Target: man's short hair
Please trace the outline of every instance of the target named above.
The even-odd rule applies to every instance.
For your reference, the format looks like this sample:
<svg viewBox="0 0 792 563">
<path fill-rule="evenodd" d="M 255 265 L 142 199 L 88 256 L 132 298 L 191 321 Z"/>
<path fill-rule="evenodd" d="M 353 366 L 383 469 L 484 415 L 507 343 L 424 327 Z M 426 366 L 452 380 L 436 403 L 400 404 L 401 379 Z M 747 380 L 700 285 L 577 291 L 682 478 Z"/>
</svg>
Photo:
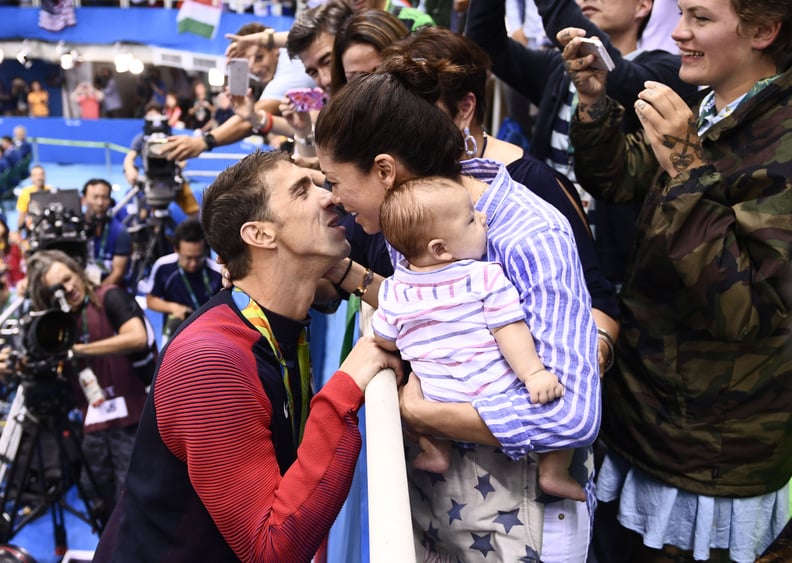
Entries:
<svg viewBox="0 0 792 563">
<path fill-rule="evenodd" d="M 178 250 L 181 241 L 192 243 L 201 242 L 205 241 L 204 231 L 200 221 L 196 219 L 185 219 L 177 225 L 173 233 L 173 247 Z"/>
<path fill-rule="evenodd" d="M 81 192 L 84 197 L 87 193 L 87 189 L 89 186 L 99 184 L 107 187 L 108 191 L 112 193 L 112 188 L 111 184 L 107 181 L 103 179 L 99 178 L 92 178 L 85 182 Z"/>
<path fill-rule="evenodd" d="M 276 168 L 280 162 L 288 162 L 288 156 L 280 151 L 256 151 L 220 173 L 204 193 L 201 217 L 206 239 L 210 246 L 224 262 L 232 279 L 238 279 L 247 275 L 250 269 L 250 254 L 248 246 L 242 239 L 240 233 L 242 225 L 250 221 L 267 221 L 273 219 L 268 207 L 270 187 L 266 180 L 266 173 Z"/>
<path fill-rule="evenodd" d="M 236 32 L 236 35 L 244 36 L 262 32 L 270 28 L 267 26 L 258 22 L 249 22 L 240 27 Z"/>
<path fill-rule="evenodd" d="M 322 32 L 334 37 L 342 24 L 353 14 L 353 10 L 345 4 L 336 0 L 331 0 L 325 3 L 305 11 L 296 18 L 288 33 L 286 46 L 289 57 L 294 60 L 313 43 Z"/>
</svg>

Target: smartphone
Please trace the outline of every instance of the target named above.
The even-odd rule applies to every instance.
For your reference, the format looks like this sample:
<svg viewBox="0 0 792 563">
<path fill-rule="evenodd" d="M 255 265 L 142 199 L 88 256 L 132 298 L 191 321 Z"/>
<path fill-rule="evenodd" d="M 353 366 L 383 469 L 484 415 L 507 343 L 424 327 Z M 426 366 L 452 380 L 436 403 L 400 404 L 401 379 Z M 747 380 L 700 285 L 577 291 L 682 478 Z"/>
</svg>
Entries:
<svg viewBox="0 0 792 563">
<path fill-rule="evenodd" d="M 248 60 L 244 58 L 231 58 L 228 64 L 228 84 L 230 96 L 246 96 L 249 84 L 249 69 Z"/>
<path fill-rule="evenodd" d="M 578 56 L 583 57 L 594 53 L 595 59 L 590 68 L 611 71 L 615 68 L 615 64 L 604 46 L 599 39 L 595 37 L 589 38 L 581 38 L 581 44 L 578 51 Z"/>
<path fill-rule="evenodd" d="M 306 112 L 312 110 L 321 110 L 327 100 L 324 91 L 319 88 L 300 88 L 290 90 L 284 93 L 294 106 L 296 111 L 301 112 Z"/>
</svg>

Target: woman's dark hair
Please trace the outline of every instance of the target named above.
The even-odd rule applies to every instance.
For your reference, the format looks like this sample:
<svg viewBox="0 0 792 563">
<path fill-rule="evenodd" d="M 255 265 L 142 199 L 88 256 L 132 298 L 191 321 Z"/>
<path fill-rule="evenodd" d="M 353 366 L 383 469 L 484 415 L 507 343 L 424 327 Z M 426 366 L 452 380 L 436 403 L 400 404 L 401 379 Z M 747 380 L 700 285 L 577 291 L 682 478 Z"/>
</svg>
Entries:
<svg viewBox="0 0 792 563">
<path fill-rule="evenodd" d="M 342 25 L 335 37 L 333 47 L 333 57 L 331 67 L 331 88 L 333 93 L 347 83 L 345 72 L 342 62 L 342 57 L 349 47 L 356 44 L 367 44 L 372 46 L 376 51 L 381 52 L 392 43 L 408 35 L 409 31 L 402 21 L 392 14 L 384 10 L 370 9 L 356 14 Z"/>
<path fill-rule="evenodd" d="M 490 59 L 487 53 L 468 38 L 444 28 L 428 27 L 395 43 L 383 51 L 383 61 L 380 66 L 381 71 L 395 73 L 405 82 L 409 84 L 426 99 L 432 103 L 442 102 L 451 116 L 455 118 L 458 112 L 457 104 L 471 91 L 476 97 L 476 105 L 475 116 L 480 124 L 484 121 L 486 110 L 486 86 L 490 64 Z"/>
<path fill-rule="evenodd" d="M 360 171 L 369 172 L 378 154 L 388 154 L 399 160 L 411 173 L 418 177 L 432 175 L 456 178 L 460 171 L 459 159 L 464 149 L 463 136 L 448 115 L 414 91 L 395 74 L 378 72 L 357 77 L 332 96 L 329 102 L 319 114 L 315 130 L 315 141 L 320 148 L 328 152 L 334 161 L 354 164 Z"/>
<path fill-rule="evenodd" d="M 792 66 L 792 2 L 788 0 L 731 0 L 732 6 L 739 18 L 742 26 L 760 25 L 769 22 L 781 22 L 781 27 L 774 42 L 763 51 L 772 57 L 779 72 L 784 72 Z"/>
</svg>

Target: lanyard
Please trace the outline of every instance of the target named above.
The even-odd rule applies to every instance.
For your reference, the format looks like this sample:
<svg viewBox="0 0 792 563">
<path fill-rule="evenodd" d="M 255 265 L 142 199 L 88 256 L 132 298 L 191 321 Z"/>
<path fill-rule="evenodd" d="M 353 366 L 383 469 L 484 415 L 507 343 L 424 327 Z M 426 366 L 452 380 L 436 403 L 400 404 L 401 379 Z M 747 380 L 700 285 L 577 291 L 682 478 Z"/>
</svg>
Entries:
<svg viewBox="0 0 792 563">
<path fill-rule="evenodd" d="M 192 302 L 194 310 L 200 309 L 200 304 L 188 278 L 187 279 L 186 273 L 180 265 L 177 267 L 180 275 L 185 285 Z M 212 291 L 211 286 L 205 265 L 201 270 L 203 283 L 206 291 L 206 296 L 209 297 L 212 295 Z"/>
<path fill-rule="evenodd" d="M 307 331 L 303 328 L 298 339 L 297 350 L 298 366 L 301 389 L 301 415 L 298 429 L 294 409 L 294 399 L 289 374 L 289 370 L 279 346 L 273 335 L 270 323 L 261 307 L 240 288 L 234 286 L 232 295 L 235 303 L 242 314 L 261 334 L 269 344 L 280 365 L 282 377 L 287 396 L 289 415 L 296 447 L 301 442 L 307 418 L 310 390 L 311 372 Z"/>
</svg>

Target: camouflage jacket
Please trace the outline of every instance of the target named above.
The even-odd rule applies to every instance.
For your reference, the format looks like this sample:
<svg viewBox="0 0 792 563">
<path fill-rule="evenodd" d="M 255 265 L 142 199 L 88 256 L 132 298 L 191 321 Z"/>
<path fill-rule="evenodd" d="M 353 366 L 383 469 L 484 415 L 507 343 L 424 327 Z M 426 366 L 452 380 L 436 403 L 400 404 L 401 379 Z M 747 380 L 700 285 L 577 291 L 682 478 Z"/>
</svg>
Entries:
<svg viewBox="0 0 792 563">
<path fill-rule="evenodd" d="M 715 124 L 702 138 L 706 165 L 671 178 L 658 165 L 650 146 L 640 137 L 625 138 L 619 126 L 623 109 L 611 101 L 608 115 L 598 122 L 587 125 L 574 120 L 571 127 L 578 179 L 597 197 L 618 201 L 643 200 L 628 276 L 621 295 L 622 325 L 614 369 L 603 378 L 603 420 L 601 436 L 614 451 L 661 481 L 696 494 L 733 497 L 755 496 L 777 490 L 792 476 L 792 265 L 792 69 L 739 106 L 732 115 Z"/>
</svg>

